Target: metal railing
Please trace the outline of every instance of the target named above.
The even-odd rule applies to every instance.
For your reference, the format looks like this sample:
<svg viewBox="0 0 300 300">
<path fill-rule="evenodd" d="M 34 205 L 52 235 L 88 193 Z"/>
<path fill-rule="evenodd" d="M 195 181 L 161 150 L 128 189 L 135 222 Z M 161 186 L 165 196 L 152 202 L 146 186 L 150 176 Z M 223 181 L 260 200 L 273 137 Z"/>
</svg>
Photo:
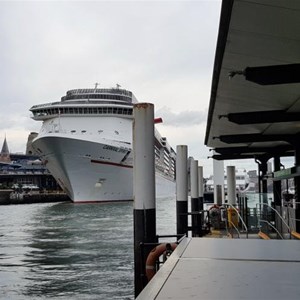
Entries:
<svg viewBox="0 0 300 300">
<path fill-rule="evenodd" d="M 235 211 L 238 216 L 238 224 L 240 220 L 241 224 L 242 222 L 242 226 L 243 226 L 246 233 L 246 238 L 248 238 L 248 228 L 241 215 L 236 207 L 235 207 L 231 204 L 224 204 L 225 207 L 229 207 L 235 210 Z M 236 230 L 238 232 L 238 236 L 240 236 L 240 232 L 233 222 L 229 221 L 228 218 L 228 209 L 226 209 L 227 214 L 226 215 L 227 222 L 231 224 Z"/>
<path fill-rule="evenodd" d="M 286 227 L 291 239 L 291 231 L 290 227 L 285 221 L 279 212 L 270 205 L 266 203 L 257 203 L 256 205 L 257 209 L 259 207 L 260 212 L 261 210 L 261 206 L 266 207 L 272 210 L 276 214 Z M 276 227 L 271 224 L 272 223 L 267 220 L 261 219 L 260 218 L 259 222 L 262 222 L 267 224 L 276 231 L 277 234 L 283 239 L 282 235 L 281 235 Z M 261 217 L 264 217 L 266 214 L 263 212 L 261 215 Z M 275 217 L 274 220 L 275 222 Z"/>
</svg>

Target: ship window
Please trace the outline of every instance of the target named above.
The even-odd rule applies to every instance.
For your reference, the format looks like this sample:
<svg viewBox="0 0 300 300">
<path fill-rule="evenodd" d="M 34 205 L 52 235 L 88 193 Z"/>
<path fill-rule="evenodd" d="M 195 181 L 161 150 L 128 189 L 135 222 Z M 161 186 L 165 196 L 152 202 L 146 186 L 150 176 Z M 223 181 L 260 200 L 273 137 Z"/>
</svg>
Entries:
<svg viewBox="0 0 300 300">
<path fill-rule="evenodd" d="M 118 109 L 117 108 L 113 108 L 113 113 L 117 113 Z"/>
<path fill-rule="evenodd" d="M 112 108 L 108 108 L 108 112 L 109 114 L 112 113 Z"/>
<path fill-rule="evenodd" d="M 83 130 L 80 132 L 85 133 L 86 133 L 86 130 Z"/>
<path fill-rule="evenodd" d="M 71 133 L 76 133 L 76 130 L 71 130 Z"/>
<path fill-rule="evenodd" d="M 104 131 L 102 130 L 98 130 L 98 133 L 102 133 Z"/>
<path fill-rule="evenodd" d="M 82 114 L 82 108 L 78 108 L 79 113 Z"/>
<path fill-rule="evenodd" d="M 115 130 L 114 132 L 118 135 L 119 135 L 119 132 Z"/>
<path fill-rule="evenodd" d="M 123 114 L 123 111 L 120 107 L 118 110 L 118 114 Z"/>
<path fill-rule="evenodd" d="M 107 108 L 103 108 L 103 114 L 106 114 L 107 112 Z"/>
<path fill-rule="evenodd" d="M 96 114 L 97 114 L 97 108 L 93 108 L 93 113 Z"/>
<path fill-rule="evenodd" d="M 102 108 L 98 108 L 99 114 L 102 114 L 102 110 L 103 112 Z"/>
<path fill-rule="evenodd" d="M 78 114 L 78 108 L 74 108 L 74 113 L 77 114 Z"/>
</svg>

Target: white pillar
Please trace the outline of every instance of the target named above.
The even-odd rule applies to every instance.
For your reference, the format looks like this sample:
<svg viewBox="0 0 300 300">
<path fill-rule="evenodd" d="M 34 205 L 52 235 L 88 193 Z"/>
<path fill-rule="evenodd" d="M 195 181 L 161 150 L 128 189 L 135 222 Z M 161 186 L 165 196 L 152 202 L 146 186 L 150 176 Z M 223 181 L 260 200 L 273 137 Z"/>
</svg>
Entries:
<svg viewBox="0 0 300 300">
<path fill-rule="evenodd" d="M 156 222 L 155 199 L 155 165 L 154 142 L 154 105 L 149 103 L 139 103 L 134 105 L 133 110 L 133 163 L 133 189 L 134 211 L 133 215 L 134 221 L 134 242 L 135 296 L 137 297 L 143 288 L 144 286 L 144 279 L 141 275 L 144 271 L 146 258 L 151 251 L 146 248 L 144 252 L 145 257 L 142 256 L 140 247 L 141 243 L 156 243 Z"/>
<path fill-rule="evenodd" d="M 235 166 L 227 166 L 227 194 L 228 204 L 235 205 L 236 203 L 236 181 Z"/>
<path fill-rule="evenodd" d="M 199 210 L 203 210 L 204 196 L 204 192 L 203 175 L 203 168 L 202 166 L 198 166 L 198 185 L 199 201 Z"/>
<path fill-rule="evenodd" d="M 176 197 L 177 201 L 187 201 L 188 199 L 188 179 L 187 172 L 188 168 L 187 163 L 188 162 L 187 157 L 187 153 L 188 149 L 186 145 L 178 145 L 176 151 L 177 152 L 176 157 Z"/>
<path fill-rule="evenodd" d="M 178 145 L 176 149 L 177 154 L 176 157 L 176 207 L 177 229 L 177 235 L 185 234 L 187 235 L 188 218 L 187 214 L 188 210 L 188 164 L 187 166 L 188 160 L 188 149 L 186 145 Z"/>
<path fill-rule="evenodd" d="M 202 166 L 198 166 L 198 190 L 200 199 L 202 197 L 203 199 L 204 192 L 203 177 L 203 168 Z"/>
<path fill-rule="evenodd" d="M 192 160 L 191 163 L 190 177 L 191 187 L 191 198 L 197 198 L 199 197 L 198 182 L 198 160 Z"/>
<path fill-rule="evenodd" d="M 133 185 L 134 207 L 136 209 L 155 209 L 155 173 L 154 140 L 154 105 L 150 103 L 139 103 L 134 105 L 133 141 L 134 162 L 133 177 L 134 187 Z"/>
<path fill-rule="evenodd" d="M 213 169 L 214 189 L 214 203 L 220 205 L 222 205 L 224 202 L 224 161 L 220 161 L 215 159 L 213 159 Z"/>
</svg>

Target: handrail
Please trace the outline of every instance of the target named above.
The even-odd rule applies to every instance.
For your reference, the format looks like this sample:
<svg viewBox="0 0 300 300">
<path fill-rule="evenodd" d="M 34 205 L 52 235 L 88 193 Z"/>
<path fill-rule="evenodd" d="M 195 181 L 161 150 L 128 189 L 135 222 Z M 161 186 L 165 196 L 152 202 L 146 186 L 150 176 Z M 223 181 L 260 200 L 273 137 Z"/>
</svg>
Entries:
<svg viewBox="0 0 300 300">
<path fill-rule="evenodd" d="M 283 218 L 279 213 L 278 211 L 268 204 L 266 203 L 257 203 L 256 206 L 262 206 L 260 205 L 266 206 L 272 209 L 278 216 L 282 221 L 287 228 L 288 230 L 288 232 L 290 235 L 291 238 L 291 231 L 289 225 L 285 222 Z M 278 232 L 279 233 L 277 229 L 271 225 L 271 227 L 275 229 L 277 233 Z M 280 233 L 279 235 L 281 236 Z M 261 219 L 260 221 L 262 221 Z"/>
<path fill-rule="evenodd" d="M 289 206 L 287 207 L 292 207 L 293 209 L 292 205 L 295 204 L 300 204 L 300 202 L 291 202 L 293 203 L 285 201 L 284 200 L 283 204 Z M 289 210 L 287 210 L 288 214 L 288 218 L 292 220 L 299 221 L 300 221 L 300 219 L 294 218 L 291 217 L 290 214 Z"/>
<path fill-rule="evenodd" d="M 248 238 L 248 228 L 245 223 L 243 219 L 237 209 L 231 204 L 225 204 L 223 205 L 228 206 L 234 209 L 238 215 L 238 216 L 242 223 L 245 229 L 246 233 L 246 237 Z"/>
<path fill-rule="evenodd" d="M 282 238 L 280 239 L 285 239 L 283 237 L 276 228 L 275 226 L 274 226 L 269 222 L 265 220 L 260 220 L 260 222 L 262 222 L 266 223 L 275 230 L 277 234 Z"/>
</svg>

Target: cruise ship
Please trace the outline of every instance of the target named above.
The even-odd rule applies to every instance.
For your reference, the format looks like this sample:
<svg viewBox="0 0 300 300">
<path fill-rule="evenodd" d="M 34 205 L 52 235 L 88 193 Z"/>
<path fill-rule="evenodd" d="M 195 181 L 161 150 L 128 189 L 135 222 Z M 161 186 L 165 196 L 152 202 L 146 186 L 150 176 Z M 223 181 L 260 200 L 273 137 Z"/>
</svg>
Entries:
<svg viewBox="0 0 300 300">
<path fill-rule="evenodd" d="M 39 134 L 32 142 L 32 146 L 44 162 L 61 187 L 74 202 L 99 202 L 133 200 L 133 168 L 132 135 L 133 105 L 137 100 L 131 91 L 121 89 L 119 85 L 115 88 L 100 88 L 96 85 L 94 89 L 76 89 L 67 91 L 66 95 L 62 97 L 61 101 L 37 105 L 30 108 L 34 120 L 43 122 Z M 165 138 L 155 129 L 156 192 L 157 198 L 175 194 L 175 164 L 176 154 Z"/>
</svg>

